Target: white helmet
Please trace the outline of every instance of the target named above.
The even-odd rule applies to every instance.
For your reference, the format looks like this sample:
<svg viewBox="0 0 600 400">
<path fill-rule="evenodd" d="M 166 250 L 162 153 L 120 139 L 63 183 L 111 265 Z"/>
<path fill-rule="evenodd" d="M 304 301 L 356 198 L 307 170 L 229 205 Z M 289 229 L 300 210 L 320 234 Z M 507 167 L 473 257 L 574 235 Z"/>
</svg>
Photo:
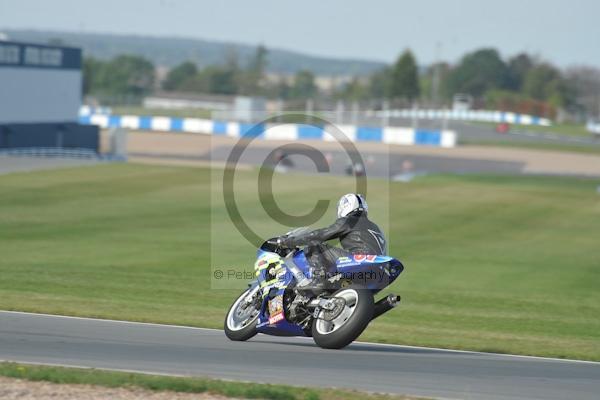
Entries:
<svg viewBox="0 0 600 400">
<path fill-rule="evenodd" d="M 346 194 L 339 199 L 337 210 L 337 217 L 340 218 L 345 217 L 357 211 L 368 212 L 368 206 L 365 199 L 359 194 Z"/>
</svg>

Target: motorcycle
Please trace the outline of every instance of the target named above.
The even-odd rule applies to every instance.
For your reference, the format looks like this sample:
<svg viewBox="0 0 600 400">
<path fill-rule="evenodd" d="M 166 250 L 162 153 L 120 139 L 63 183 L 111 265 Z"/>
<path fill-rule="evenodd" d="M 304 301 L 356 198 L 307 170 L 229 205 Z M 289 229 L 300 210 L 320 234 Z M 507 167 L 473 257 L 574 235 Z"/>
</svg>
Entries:
<svg viewBox="0 0 600 400">
<path fill-rule="evenodd" d="M 234 341 L 245 341 L 260 333 L 277 336 L 310 336 L 319 347 L 330 349 L 340 349 L 352 343 L 366 328 L 371 321 L 397 306 L 401 297 L 391 293 L 375 303 L 374 295 L 394 281 L 405 268 L 399 260 L 388 256 L 356 254 L 336 260 L 336 271 L 329 279 L 325 290 L 317 292 L 304 288 L 302 284 L 312 277 L 310 266 L 303 250 L 299 248 L 288 249 L 279 245 L 276 237 L 264 242 L 257 251 L 257 257 L 254 267 L 256 278 L 249 286 L 231 305 L 224 322 L 224 330 L 227 337 Z M 298 228 L 285 235 L 292 236 L 304 233 L 306 228 Z"/>
</svg>

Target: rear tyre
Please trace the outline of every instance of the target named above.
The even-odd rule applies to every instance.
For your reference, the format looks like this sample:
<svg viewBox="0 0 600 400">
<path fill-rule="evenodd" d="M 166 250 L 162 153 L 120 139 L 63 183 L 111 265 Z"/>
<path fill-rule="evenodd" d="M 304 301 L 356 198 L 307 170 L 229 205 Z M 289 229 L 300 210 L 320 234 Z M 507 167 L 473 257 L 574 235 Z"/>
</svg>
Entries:
<svg viewBox="0 0 600 400">
<path fill-rule="evenodd" d="M 328 318 L 326 311 L 322 310 L 312 326 L 312 335 L 316 344 L 323 348 L 332 349 L 340 349 L 352 343 L 364 330 L 372 319 L 374 306 L 373 296 L 370 290 L 361 289 L 345 288 L 337 291 L 331 296 L 343 299 L 345 303 L 344 308 L 339 314 L 332 318 Z"/>
<path fill-rule="evenodd" d="M 257 334 L 256 326 L 257 324 L 259 312 L 254 303 L 246 304 L 245 300 L 251 289 L 249 288 L 240 295 L 232 305 L 227 314 L 224 323 L 224 330 L 227 337 L 233 341 L 245 341 L 251 338 Z"/>
</svg>

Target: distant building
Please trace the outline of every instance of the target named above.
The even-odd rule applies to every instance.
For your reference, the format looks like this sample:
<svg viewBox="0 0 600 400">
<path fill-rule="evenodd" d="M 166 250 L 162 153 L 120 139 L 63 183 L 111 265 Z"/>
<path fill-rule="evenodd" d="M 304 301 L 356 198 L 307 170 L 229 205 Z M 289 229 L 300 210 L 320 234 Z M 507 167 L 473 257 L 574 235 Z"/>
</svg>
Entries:
<svg viewBox="0 0 600 400">
<path fill-rule="evenodd" d="M 82 86 L 82 58 L 81 49 L 61 46 L 53 46 L 7 41 L 0 41 L 0 119 L 0 148 L 53 147 L 98 149 L 98 128 L 93 126 L 78 125 L 78 112 L 81 104 Z"/>
</svg>

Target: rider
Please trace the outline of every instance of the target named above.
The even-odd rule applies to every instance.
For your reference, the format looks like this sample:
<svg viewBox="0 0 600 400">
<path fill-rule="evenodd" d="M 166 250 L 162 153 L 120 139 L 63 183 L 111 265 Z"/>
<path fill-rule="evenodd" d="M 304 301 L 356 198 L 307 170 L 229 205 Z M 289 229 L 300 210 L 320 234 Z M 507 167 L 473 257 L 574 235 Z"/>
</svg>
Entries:
<svg viewBox="0 0 600 400">
<path fill-rule="evenodd" d="M 311 231 L 294 237 L 283 237 L 279 239 L 281 245 L 290 248 L 301 246 L 306 246 L 305 253 L 309 262 L 313 268 L 313 279 L 302 284 L 299 286 L 308 286 L 318 289 L 323 289 L 326 285 L 326 280 L 331 277 L 328 273 L 336 264 L 337 259 L 343 257 L 350 257 L 355 254 L 368 255 L 385 255 L 387 251 L 386 241 L 383 233 L 377 225 L 367 218 L 368 206 L 362 195 L 356 194 L 346 194 L 340 198 L 337 208 L 337 220 L 328 227 Z M 332 246 L 323 242 L 339 238 L 342 248 Z"/>
</svg>

